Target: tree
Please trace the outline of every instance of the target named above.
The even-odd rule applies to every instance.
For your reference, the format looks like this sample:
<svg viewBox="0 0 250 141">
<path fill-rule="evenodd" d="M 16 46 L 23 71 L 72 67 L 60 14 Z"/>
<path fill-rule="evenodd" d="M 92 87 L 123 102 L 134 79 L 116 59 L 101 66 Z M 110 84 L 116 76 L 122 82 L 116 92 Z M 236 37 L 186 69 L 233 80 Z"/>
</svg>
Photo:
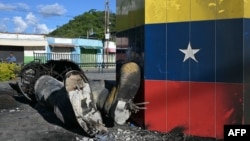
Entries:
<svg viewBox="0 0 250 141">
<path fill-rule="evenodd" d="M 59 27 L 55 30 L 48 34 L 48 36 L 60 37 L 71 38 L 79 38 L 77 37 L 84 38 L 91 38 L 104 39 L 104 30 L 105 16 L 105 12 L 103 11 L 96 11 L 95 9 L 91 9 L 91 10 L 73 18 L 73 20 L 71 20 L 67 23 Z M 110 13 L 110 32 L 115 32 L 115 24 L 116 16 L 114 13 Z"/>
</svg>

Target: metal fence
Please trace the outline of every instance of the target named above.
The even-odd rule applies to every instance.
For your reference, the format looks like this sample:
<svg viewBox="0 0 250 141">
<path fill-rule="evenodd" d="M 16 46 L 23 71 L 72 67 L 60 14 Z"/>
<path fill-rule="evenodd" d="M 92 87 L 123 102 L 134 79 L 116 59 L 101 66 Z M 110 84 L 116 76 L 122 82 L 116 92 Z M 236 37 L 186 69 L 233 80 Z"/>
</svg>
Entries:
<svg viewBox="0 0 250 141">
<path fill-rule="evenodd" d="M 87 68 L 85 67 L 96 68 L 100 68 L 115 67 L 116 65 L 116 54 L 109 54 L 105 55 L 101 54 L 80 54 L 62 53 L 35 53 L 34 51 L 34 60 L 38 61 L 42 63 L 46 63 L 49 60 L 70 60 L 76 63 L 81 67 Z"/>
</svg>

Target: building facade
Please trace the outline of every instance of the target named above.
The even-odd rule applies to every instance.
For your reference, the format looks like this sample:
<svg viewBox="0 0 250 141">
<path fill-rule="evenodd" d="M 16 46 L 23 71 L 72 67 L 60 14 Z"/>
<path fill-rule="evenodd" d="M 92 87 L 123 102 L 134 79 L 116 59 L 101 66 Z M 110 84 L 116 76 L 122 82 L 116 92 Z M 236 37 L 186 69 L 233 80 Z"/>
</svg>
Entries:
<svg viewBox="0 0 250 141">
<path fill-rule="evenodd" d="M 32 61 L 37 60 L 35 61 L 45 62 L 49 60 L 70 60 L 75 62 L 79 64 L 86 64 L 83 66 L 88 66 L 92 67 L 99 63 L 115 63 L 115 55 L 116 47 L 114 42 L 104 43 L 100 40 L 94 39 L 70 38 L 46 37 L 45 35 L 25 34 L 4 33 L 0 33 L 0 58 L 3 60 L 9 56 L 10 52 L 13 52 L 17 59 L 17 63 L 26 64 Z"/>
<path fill-rule="evenodd" d="M 6 59 L 4 58 L 8 57 L 8 56 L 10 52 L 13 52 L 17 60 L 17 63 L 23 64 L 34 60 L 33 51 L 40 52 L 46 52 L 46 51 L 45 47 L 48 45 L 46 37 L 43 35 L 24 34 L 0 33 L 0 58 Z"/>
<path fill-rule="evenodd" d="M 77 63 L 80 63 L 80 54 L 79 49 L 75 44 L 74 39 L 68 38 L 63 38 L 47 37 L 48 45 L 49 46 L 46 46 L 47 53 L 43 56 L 46 61 L 49 60 L 69 60 L 73 61 Z"/>
<path fill-rule="evenodd" d="M 75 40 L 76 45 L 80 50 L 80 54 L 81 54 L 80 58 L 80 62 L 83 63 L 89 63 L 90 66 L 93 63 L 101 63 L 102 61 L 103 45 L 102 41 L 98 40 L 90 39 L 82 39 L 80 38 Z"/>
<path fill-rule="evenodd" d="M 139 115 L 135 115 L 134 118 L 142 117 L 144 126 L 151 130 L 168 131 L 176 127 L 181 126 L 186 128 L 185 133 L 192 135 L 210 137 L 223 138 L 223 128 L 225 124 L 250 124 L 250 114 L 249 109 L 250 103 L 249 86 L 250 42 L 249 38 L 250 28 L 250 13 L 249 11 L 250 5 L 247 1 L 241 0 L 237 1 L 233 0 L 211 0 L 207 1 L 203 0 L 139 0 L 135 1 L 127 0 L 116 0 L 117 7 L 117 39 L 121 40 L 117 44 L 117 48 L 124 48 L 127 50 L 124 60 L 136 60 L 140 65 L 143 72 L 142 86 L 138 94 L 138 100 L 151 102 L 147 105 L 147 109 Z"/>
</svg>

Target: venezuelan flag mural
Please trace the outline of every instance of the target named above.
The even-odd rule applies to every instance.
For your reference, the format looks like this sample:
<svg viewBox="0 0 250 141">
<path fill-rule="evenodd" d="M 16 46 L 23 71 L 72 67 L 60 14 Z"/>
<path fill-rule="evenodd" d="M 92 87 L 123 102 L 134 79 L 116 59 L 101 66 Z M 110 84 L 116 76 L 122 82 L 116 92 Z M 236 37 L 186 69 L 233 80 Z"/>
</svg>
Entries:
<svg viewBox="0 0 250 141">
<path fill-rule="evenodd" d="M 140 91 L 144 101 L 150 102 L 143 114 L 143 121 L 146 127 L 152 130 L 164 131 L 168 131 L 178 126 L 186 127 L 186 134 L 210 137 L 223 138 L 223 128 L 225 124 L 250 124 L 250 91 L 249 87 L 250 77 L 250 9 L 250 1 L 246 0 L 135 0 L 117 0 L 117 40 L 119 40 L 117 47 L 127 48 L 126 60 L 134 59 L 141 65 L 143 72 L 143 85 Z"/>
</svg>

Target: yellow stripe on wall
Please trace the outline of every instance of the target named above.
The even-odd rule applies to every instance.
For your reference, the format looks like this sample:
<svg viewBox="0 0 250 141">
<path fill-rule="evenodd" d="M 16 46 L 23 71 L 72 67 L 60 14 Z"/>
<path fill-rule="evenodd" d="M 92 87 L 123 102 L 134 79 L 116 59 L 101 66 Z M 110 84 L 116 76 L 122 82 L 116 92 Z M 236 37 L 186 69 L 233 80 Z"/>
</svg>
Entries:
<svg viewBox="0 0 250 141">
<path fill-rule="evenodd" d="M 244 7 L 243 7 L 245 4 L 245 17 L 250 15 L 250 10 L 246 10 L 250 8 L 250 0 L 156 0 L 145 0 L 145 22 L 146 24 L 157 23 L 178 22 L 189 21 L 198 21 L 207 20 L 222 19 L 243 18 L 244 16 Z"/>
<path fill-rule="evenodd" d="M 244 18 L 244 1 L 247 1 L 245 0 L 216 0 L 217 4 L 216 2 L 216 15 L 217 19 L 227 19 L 240 18 Z"/>
<path fill-rule="evenodd" d="M 135 27 L 146 24 L 145 23 L 144 20 L 145 19 L 145 15 L 144 11 L 145 11 L 144 7 L 145 3 L 144 4 L 145 0 L 116 0 L 116 30 L 119 31 L 120 31 Z"/>
<path fill-rule="evenodd" d="M 244 0 L 244 17 L 246 18 L 250 18 L 250 0 Z"/>
<path fill-rule="evenodd" d="M 164 23 L 168 20 L 166 19 L 167 17 L 167 0 L 145 0 L 145 21 L 146 25 L 148 23 Z"/>
<path fill-rule="evenodd" d="M 145 24 L 166 23 L 173 22 L 196 21 L 223 19 L 246 18 L 250 18 L 250 0 L 117 0 L 116 2 L 117 10 L 116 15 L 117 13 L 117 31 L 120 31 L 139 26 Z"/>
<path fill-rule="evenodd" d="M 190 12 L 189 12 L 190 14 L 191 12 L 189 20 L 190 19 L 192 21 L 209 20 L 216 19 L 216 1 L 219 1 L 217 0 L 189 0 L 190 2 L 190 8 L 189 6 Z"/>
</svg>

